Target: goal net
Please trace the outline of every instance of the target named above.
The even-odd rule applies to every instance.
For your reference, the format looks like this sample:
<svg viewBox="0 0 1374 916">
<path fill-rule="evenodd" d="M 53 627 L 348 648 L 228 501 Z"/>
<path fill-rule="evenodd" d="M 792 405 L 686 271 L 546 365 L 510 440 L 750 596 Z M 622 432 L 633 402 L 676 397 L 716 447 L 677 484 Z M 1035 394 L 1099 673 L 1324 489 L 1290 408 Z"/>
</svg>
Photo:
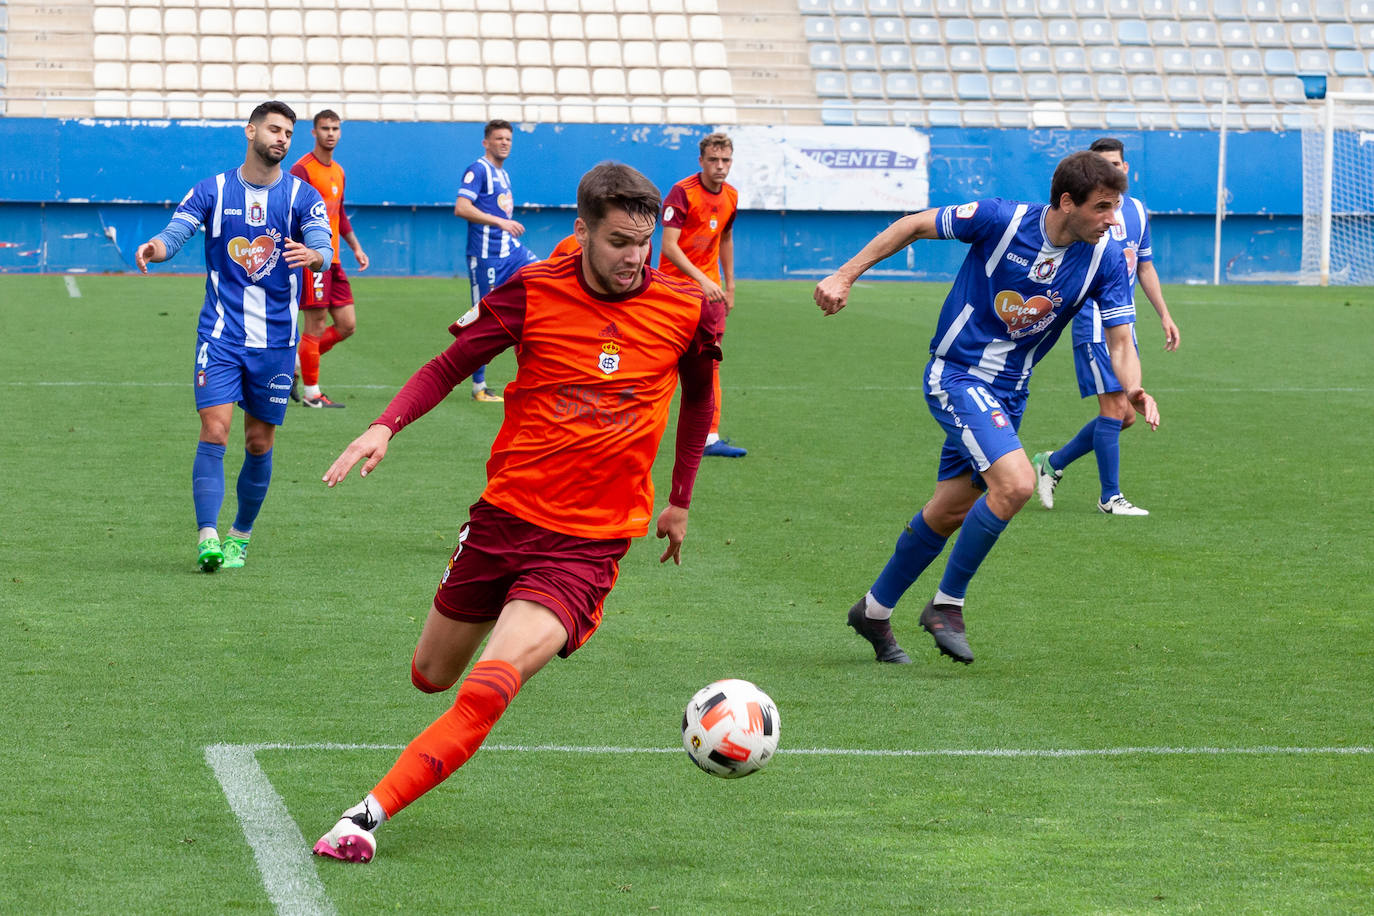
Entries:
<svg viewBox="0 0 1374 916">
<path fill-rule="evenodd" d="M 1303 186 L 1302 255 L 1299 283 L 1330 285 L 1374 285 L 1374 94 L 1331 93 L 1320 107 L 1313 106 L 1302 125 Z"/>
</svg>

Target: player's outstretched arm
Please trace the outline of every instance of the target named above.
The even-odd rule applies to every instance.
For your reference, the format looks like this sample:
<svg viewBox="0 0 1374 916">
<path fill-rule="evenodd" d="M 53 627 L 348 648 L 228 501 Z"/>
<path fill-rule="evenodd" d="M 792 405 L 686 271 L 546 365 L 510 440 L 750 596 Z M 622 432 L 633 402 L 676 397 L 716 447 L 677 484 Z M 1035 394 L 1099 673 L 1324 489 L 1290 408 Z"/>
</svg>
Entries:
<svg viewBox="0 0 1374 916">
<path fill-rule="evenodd" d="M 932 209 L 902 217 L 872 239 L 864 248 L 833 274 L 819 282 L 813 294 L 814 301 L 826 315 L 832 315 L 844 308 L 852 285 L 865 271 L 919 239 L 938 239 L 936 224 L 937 210 Z"/>
<path fill-rule="evenodd" d="M 1145 261 L 1139 265 L 1137 279 L 1148 300 L 1158 315 L 1165 335 L 1165 351 L 1176 351 L 1181 341 L 1180 330 L 1173 320 L 1164 298 L 1157 272 L 1152 261 Z"/>
<path fill-rule="evenodd" d="M 1153 430 L 1159 428 L 1160 416 L 1155 400 L 1142 387 L 1139 357 L 1131 330 L 1133 325 L 1127 323 L 1108 327 L 1105 331 L 1113 371 L 1132 405 Z"/>
<path fill-rule="evenodd" d="M 322 480 L 331 488 L 343 480 L 358 461 L 366 459 L 359 476 L 366 477 L 385 456 L 393 433 L 389 427 L 381 424 L 374 424 L 363 434 L 350 443 L 325 473 Z"/>
<path fill-rule="evenodd" d="M 145 274 L 149 273 L 146 266 L 150 263 L 159 263 L 166 260 L 166 247 L 161 239 L 154 238 L 142 244 L 135 253 L 136 265 L 140 272 Z"/>
<path fill-rule="evenodd" d="M 656 537 L 660 539 L 667 538 L 668 544 L 660 559 L 661 564 L 671 558 L 675 565 L 681 565 L 680 550 L 686 535 L 689 510 L 669 504 L 658 516 L 656 528 Z"/>
</svg>

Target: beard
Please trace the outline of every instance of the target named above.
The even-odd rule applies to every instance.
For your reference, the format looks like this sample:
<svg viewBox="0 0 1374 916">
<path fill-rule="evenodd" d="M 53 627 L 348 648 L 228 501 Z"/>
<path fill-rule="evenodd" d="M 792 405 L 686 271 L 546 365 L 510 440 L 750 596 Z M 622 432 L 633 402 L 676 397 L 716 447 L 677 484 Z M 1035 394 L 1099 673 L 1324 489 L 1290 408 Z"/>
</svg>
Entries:
<svg viewBox="0 0 1374 916">
<path fill-rule="evenodd" d="M 286 157 L 286 150 L 279 151 L 272 147 L 255 141 L 252 146 L 255 155 L 260 159 L 263 164 L 270 166 L 277 165 Z"/>
</svg>

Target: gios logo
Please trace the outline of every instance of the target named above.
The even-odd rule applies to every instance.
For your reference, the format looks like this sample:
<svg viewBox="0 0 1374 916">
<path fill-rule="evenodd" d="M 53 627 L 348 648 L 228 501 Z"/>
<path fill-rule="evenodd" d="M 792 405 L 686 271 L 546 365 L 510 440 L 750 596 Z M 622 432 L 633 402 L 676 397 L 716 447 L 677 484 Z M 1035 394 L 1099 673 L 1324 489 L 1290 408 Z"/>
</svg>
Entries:
<svg viewBox="0 0 1374 916">
<path fill-rule="evenodd" d="M 1007 328 L 1010 338 L 1014 340 L 1025 337 L 1043 330 L 1051 324 L 1055 317 L 1055 310 L 1062 302 L 1061 297 L 1052 292 L 1047 296 L 1037 295 L 1025 300 L 1021 294 L 1013 290 L 1005 290 L 998 293 L 994 301 L 995 310 Z"/>
</svg>

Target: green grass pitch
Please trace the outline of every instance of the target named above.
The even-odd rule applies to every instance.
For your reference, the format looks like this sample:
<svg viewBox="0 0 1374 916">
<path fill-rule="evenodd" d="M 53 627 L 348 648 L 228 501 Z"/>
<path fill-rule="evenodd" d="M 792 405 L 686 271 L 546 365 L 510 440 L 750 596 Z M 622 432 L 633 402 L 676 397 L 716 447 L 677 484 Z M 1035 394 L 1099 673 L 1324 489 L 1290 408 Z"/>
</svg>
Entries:
<svg viewBox="0 0 1374 916">
<path fill-rule="evenodd" d="M 1118 520 L 1098 514 L 1093 460 L 1069 468 L 1052 513 L 1032 502 L 1011 525 L 970 589 L 967 621 L 977 662 L 967 669 L 939 657 L 915 617 L 939 578 L 940 560 L 899 607 L 893 624 L 914 665 L 880 666 L 843 620 L 932 486 L 939 438 L 918 383 L 945 285 L 864 283 L 840 315 L 821 317 L 807 283 L 741 283 L 726 342 L 724 432 L 750 449 L 747 459 L 702 464 L 681 568 L 660 567 L 652 538 L 630 550 L 601 629 L 585 648 L 531 680 L 472 763 L 381 831 L 377 861 L 362 868 L 305 858 L 291 831 L 311 844 L 450 701 L 411 689 L 407 664 L 433 589 L 483 472 L 502 409 L 456 395 L 398 437 L 378 472 L 329 492 L 319 475 L 417 366 L 444 346 L 467 291 L 461 280 L 355 279 L 360 331 L 324 358 L 324 389 L 347 410 L 291 410 L 277 441 L 275 475 L 246 570 L 195 573 L 189 475 L 198 426 L 189 385 L 201 278 L 80 277 L 72 299 L 61 276 L 0 277 L 0 599 L 4 798 L 0 911 L 32 913 L 454 913 L 1365 913 L 1374 899 L 1374 501 L 1369 484 L 1374 355 L 1374 292 L 1367 289 L 1169 287 L 1184 346 L 1171 355 L 1143 298 L 1140 331 L 1145 378 L 1164 415 L 1157 433 L 1138 425 L 1123 437 L 1123 489 L 1152 516 Z M 782 750 L 763 773 L 733 783 L 706 777 L 677 748 L 681 707 L 702 684 L 728 675 L 756 680 L 781 707 Z M 1096 410 L 1078 398 L 1066 342 L 1038 370 L 1021 436 L 1031 452 L 1063 444 Z M 235 420 L 223 531 L 231 518 L 242 428 Z M 238 777 L 211 769 L 207 747 L 237 755 Z M 671 462 L 671 426 L 657 474 L 662 494 Z M 489 370 L 499 384 L 515 371 L 508 353 Z M 553 750 L 550 746 L 636 748 L 638 753 Z"/>
</svg>

